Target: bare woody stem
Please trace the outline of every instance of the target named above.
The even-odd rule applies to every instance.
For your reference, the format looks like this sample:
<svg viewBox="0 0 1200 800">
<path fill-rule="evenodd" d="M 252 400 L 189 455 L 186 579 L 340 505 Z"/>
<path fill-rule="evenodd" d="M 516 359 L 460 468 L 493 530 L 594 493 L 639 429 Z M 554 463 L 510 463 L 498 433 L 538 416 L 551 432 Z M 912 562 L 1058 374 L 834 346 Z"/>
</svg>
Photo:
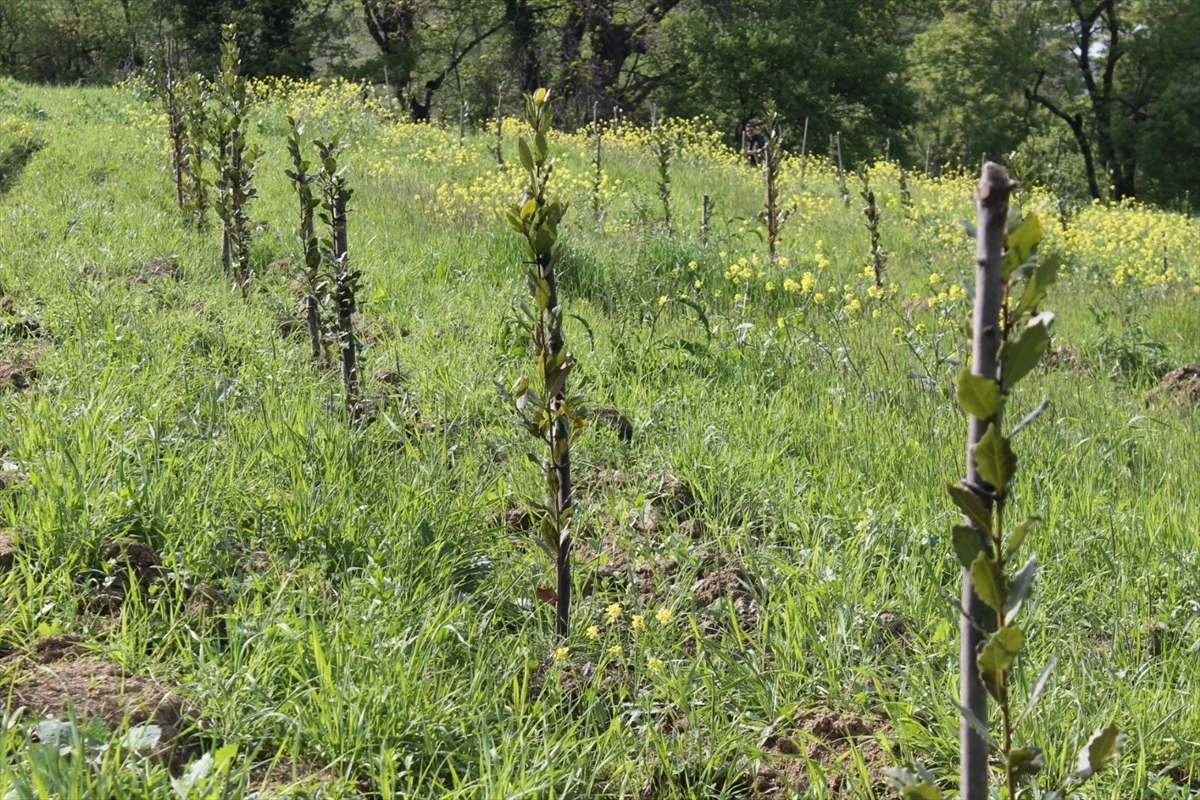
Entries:
<svg viewBox="0 0 1200 800">
<path fill-rule="evenodd" d="M 1010 195 L 1013 185 L 1003 167 L 991 162 L 984 164 L 975 200 L 977 217 L 976 289 L 974 319 L 972 372 L 991 380 L 997 379 L 999 349 L 1001 342 L 1000 311 L 1003 295 L 1002 258 Z M 961 606 L 965 612 L 960 621 L 960 703 L 986 726 L 988 711 L 987 692 L 981 680 L 978 667 L 978 651 L 987 631 L 995 627 L 995 614 L 974 591 L 969 570 L 963 569 Z M 988 778 L 987 745 L 963 715 L 960 719 L 960 795 L 965 798 L 984 798 L 988 796 Z M 972 415 L 969 424 L 967 455 L 967 483 L 987 509 L 992 505 L 992 490 L 981 481 L 974 454 L 975 448 L 995 419 L 980 419 Z M 990 532 L 978 530 L 982 546 L 990 548 Z"/>
</svg>

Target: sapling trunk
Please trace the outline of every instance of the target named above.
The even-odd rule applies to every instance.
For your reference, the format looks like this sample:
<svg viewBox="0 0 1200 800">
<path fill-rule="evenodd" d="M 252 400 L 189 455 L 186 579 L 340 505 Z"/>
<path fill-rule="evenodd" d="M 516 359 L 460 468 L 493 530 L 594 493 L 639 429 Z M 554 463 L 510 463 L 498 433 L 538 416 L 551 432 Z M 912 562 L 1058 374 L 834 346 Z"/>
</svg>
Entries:
<svg viewBox="0 0 1200 800">
<path fill-rule="evenodd" d="M 179 96 L 173 43 L 169 39 L 166 44 L 164 64 L 164 99 L 168 116 L 170 135 L 172 143 L 174 173 L 177 192 L 177 203 L 181 210 L 186 210 L 185 185 L 185 169 L 186 123 Z"/>
<path fill-rule="evenodd" d="M 1000 797 L 1017 800 L 1021 786 L 1044 768 L 1043 748 L 1029 742 L 1021 726 L 1046 688 L 1057 659 L 1051 658 L 1034 682 L 1019 713 L 1012 690 L 1018 683 L 1015 670 L 1028 642 L 1028 623 L 1021 620 L 1039 567 L 1036 555 L 1030 555 L 1015 574 L 1009 568 L 1038 517 L 1032 516 L 1014 527 L 1006 518 L 1020 461 L 1012 446 L 1014 435 L 1047 409 L 1046 400 L 1004 435 L 1004 409 L 1020 379 L 1030 374 L 1048 350 L 1054 313 L 1039 309 L 1050 287 L 1056 282 L 1060 256 L 1035 257 L 1044 232 L 1038 215 L 1032 212 L 1013 224 L 1008 221 L 1010 198 L 1016 185 L 1001 166 L 985 162 L 976 198 L 977 247 L 972 366 L 959 372 L 955 398 L 969 416 L 966 478 L 946 489 L 965 519 L 951 528 L 953 551 L 963 569 L 960 626 L 960 798 Z M 1057 790 L 1037 793 L 1046 800 L 1062 800 L 1103 769 L 1119 754 L 1125 735 L 1111 723 L 1097 731 L 1079 751 L 1077 772 L 1066 777 Z M 936 778 L 918 762 L 914 770 L 887 769 L 888 782 L 907 798 L 941 798 Z M 988 747 L 992 746 L 1003 768 L 1004 789 L 993 795 L 990 790 Z M 989 731 L 988 697 L 996 700 L 1001 734 L 994 740 Z"/>
<path fill-rule="evenodd" d="M 772 262 L 776 260 L 777 245 L 779 233 L 788 216 L 778 205 L 779 192 L 778 181 L 782 158 L 782 133 L 779 114 L 773 101 L 767 103 L 766 110 L 767 135 L 765 144 L 761 151 L 763 155 L 763 171 L 765 195 L 764 210 L 759 216 L 765 223 L 769 256 Z"/>
<path fill-rule="evenodd" d="M 301 142 L 302 130 L 289 115 L 290 134 L 288 144 L 294 169 L 286 172 L 297 192 L 300 208 L 298 232 L 301 241 L 304 263 L 306 323 L 314 362 L 320 364 L 323 360 L 324 349 L 321 335 L 320 304 L 319 294 L 322 285 L 320 245 L 315 231 L 314 212 L 320 204 L 313 195 L 312 186 L 315 176 L 308 174 L 309 163 L 303 158 Z"/>
<path fill-rule="evenodd" d="M 353 329 L 353 316 L 356 310 L 355 284 L 357 276 L 349 270 L 346 211 L 347 196 L 339 187 L 334 190 L 331 196 L 331 224 L 333 239 L 333 254 L 335 265 L 335 302 L 337 307 L 339 348 L 341 356 L 341 372 L 345 391 L 347 412 L 352 424 L 359 423 L 361 412 L 358 391 L 357 345 Z"/>
<path fill-rule="evenodd" d="M 800 159 L 800 166 L 799 185 L 803 188 L 806 173 L 807 151 L 807 139 L 809 122 L 809 118 L 806 116 L 804 126 Z"/>
<path fill-rule="evenodd" d="M 671 206 L 670 189 L 671 178 L 670 173 L 670 168 L 672 157 L 672 145 L 662 133 L 655 132 L 652 136 L 652 145 L 657 161 L 659 180 L 658 188 L 664 216 L 664 225 L 667 235 L 671 235 L 673 226 Z"/>
<path fill-rule="evenodd" d="M 593 215 L 598 226 L 602 217 L 601 192 L 603 182 L 602 159 L 602 128 L 598 120 L 598 101 L 593 104 L 592 118 L 594 138 L 593 181 L 591 196 Z"/>
<path fill-rule="evenodd" d="M 222 265 L 227 277 L 231 277 L 244 296 L 248 296 L 252 274 L 250 258 L 251 244 L 250 223 L 246 205 L 257 194 L 253 184 L 254 170 L 259 154 L 256 149 L 248 148 L 246 142 L 246 124 L 249 108 L 248 90 L 245 79 L 240 73 L 240 49 L 237 43 L 237 28 L 233 24 L 222 27 L 221 71 L 216 83 L 218 110 L 210 130 L 216 161 L 216 207 L 222 223 Z"/>
<path fill-rule="evenodd" d="M 924 169 L 924 174 L 927 178 L 930 173 L 930 166 L 932 150 L 932 142 L 927 143 L 925 164 Z"/>
<path fill-rule="evenodd" d="M 503 101 L 504 83 L 502 82 L 498 85 L 496 113 L 496 136 L 495 153 L 498 166 L 503 167 L 504 163 L 502 144 L 503 140 Z"/>
<path fill-rule="evenodd" d="M 840 189 L 844 203 L 847 208 L 850 206 L 851 196 L 847 186 L 842 154 L 840 131 L 835 133 L 835 140 L 838 169 L 838 179 Z"/>
<path fill-rule="evenodd" d="M 881 213 L 876 202 L 876 197 L 869 183 L 869 170 L 865 165 L 860 168 L 860 176 L 863 186 L 862 196 L 865 203 L 863 212 L 866 219 L 865 224 L 870 236 L 870 249 L 871 263 L 874 275 L 875 287 L 880 289 L 883 285 L 883 275 L 887 259 L 887 254 L 884 250 L 881 243 L 880 227 Z"/>
<path fill-rule="evenodd" d="M 711 201 L 709 195 L 705 194 L 702 197 L 700 228 L 700 233 L 702 246 L 707 246 L 710 226 L 710 221 Z"/>
<path fill-rule="evenodd" d="M 543 548 L 553 555 L 556 569 L 555 628 L 560 639 L 569 634 L 571 593 L 570 524 L 573 508 L 570 463 L 570 441 L 583 422 L 580 412 L 581 399 L 567 394 L 567 378 L 574 365 L 563 338 L 563 311 L 558 293 L 556 266 L 561 252 L 557 242 L 559 224 L 567 208 L 563 202 L 546 199 L 547 181 L 553 169 L 553 160 L 549 158 L 547 135 L 551 126 L 547 90 L 541 89 L 526 98 L 526 120 L 534 134 L 531 142 L 522 137 L 517 141 L 521 166 L 529 176 L 529 187 L 506 213 L 508 224 L 521 235 L 525 246 L 525 277 L 534 303 L 527 308 L 534 347 L 538 352 L 537 389 L 526 378 L 519 379 L 511 392 L 503 392 L 514 405 L 525 429 L 548 448 L 548 457 L 542 463 L 547 490 L 546 500 L 536 508 L 540 517 L 537 533 Z"/>
<path fill-rule="evenodd" d="M 186 93 L 184 105 L 186 128 L 184 156 L 185 203 L 193 226 L 198 232 L 206 229 L 208 202 L 208 188 L 204 175 L 207 129 L 210 123 L 206 109 L 207 92 L 200 76 L 194 72 L 183 85 Z"/>
<path fill-rule="evenodd" d="M 977 220 L 976 287 L 973 321 L 973 350 L 972 373 L 994 381 L 998 375 L 998 356 L 1002 335 L 1000 311 L 1003 300 L 1002 255 L 1012 185 L 1003 167 L 988 162 L 984 167 L 975 200 Z M 988 695 L 977 668 L 979 647 L 996 623 L 995 612 L 975 593 L 970 569 L 962 570 L 962 615 L 960 621 L 960 703 L 986 726 L 988 715 Z M 960 791 L 963 798 L 986 798 L 988 794 L 988 746 L 965 715 L 960 716 Z M 972 414 L 969 424 L 967 451 L 967 487 L 975 493 L 986 510 L 993 505 L 992 489 L 980 477 L 975 450 L 992 423 L 1000 424 L 998 419 L 980 419 Z M 989 533 L 976 527 L 981 549 L 988 546 Z"/>
</svg>

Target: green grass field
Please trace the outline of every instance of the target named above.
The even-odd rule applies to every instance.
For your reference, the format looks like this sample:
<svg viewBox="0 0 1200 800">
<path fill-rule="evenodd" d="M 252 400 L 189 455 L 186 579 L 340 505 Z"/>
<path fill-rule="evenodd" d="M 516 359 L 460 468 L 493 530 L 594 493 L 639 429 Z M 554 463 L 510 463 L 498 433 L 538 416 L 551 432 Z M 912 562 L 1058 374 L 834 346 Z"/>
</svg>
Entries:
<svg viewBox="0 0 1200 800">
<path fill-rule="evenodd" d="M 606 142 L 604 223 L 592 220 L 587 136 L 559 137 L 558 193 L 574 201 L 562 233 L 568 341 L 579 363 L 571 378 L 594 406 L 615 408 L 632 423 L 632 441 L 598 423 L 577 440 L 576 611 L 568 652 L 553 637 L 553 608 L 534 599 L 554 571 L 514 512 L 542 491 L 529 440 L 495 390 L 534 369 L 510 304 L 524 293 L 519 243 L 493 208 L 516 200 L 514 172 L 497 171 L 488 130 L 468 136 L 392 123 L 346 94 L 280 91 L 255 114 L 251 142 L 261 146 L 254 289 L 246 301 L 221 277 L 219 233 L 189 231 L 176 207 L 163 118 L 131 89 L 40 89 L 0 81 L 0 152 L 9 154 L 0 191 L 0 486 L 0 696 L 0 797 L 251 797 L 884 797 L 880 769 L 920 760 L 951 785 L 957 770 L 957 567 L 948 532 L 959 517 L 942 487 L 964 475 L 966 417 L 953 398 L 954 375 L 969 356 L 966 292 L 974 248 L 955 220 L 973 216 L 968 180 L 912 177 L 914 210 L 904 211 L 893 166 L 875 169 L 892 293 L 873 299 L 858 187 L 847 210 L 825 159 L 810 159 L 804 186 L 790 161 L 783 198 L 799 208 L 783 229 L 779 264 L 754 232 L 763 196 L 758 172 L 697 145 L 673 164 L 674 236 L 662 231 L 654 160 L 634 131 Z M 1074 796 L 1105 800 L 1194 797 L 1200 790 L 1200 416 L 1185 392 L 1153 392 L 1165 371 L 1200 360 L 1200 225 L 1152 209 L 1081 208 L 1064 234 L 1050 207 L 1043 214 L 1069 266 L 1045 305 L 1058 312 L 1052 356 L 1009 400 L 1014 419 L 1049 397 L 1050 408 L 1015 440 L 1022 463 L 1012 513 L 1042 516 L 1025 547 L 1041 559 L 1019 685 L 1028 687 L 1051 654 L 1059 667 L 1020 738 L 1044 746 L 1048 779 L 1073 772 L 1079 745 L 1111 719 L 1130 737 L 1118 764 Z M 283 336 L 279 318 L 296 312 L 297 202 L 284 172 L 289 109 L 321 137 L 340 128 L 351 142 L 350 258 L 364 273 L 362 374 L 375 421 L 356 430 L 347 425 L 337 373 L 314 370 L 303 335 Z M 74 701 L 76 714 L 108 720 L 67 730 L 74 756 L 37 743 L 35 697 Z M 117 746 L 147 716 L 181 730 L 173 755 L 143 757 Z M 179 770 L 219 750 L 214 766 L 189 789 Z M 697 232 L 702 193 L 716 201 L 708 246 Z M 504 154 L 515 161 L 515 121 L 509 121 Z"/>
</svg>

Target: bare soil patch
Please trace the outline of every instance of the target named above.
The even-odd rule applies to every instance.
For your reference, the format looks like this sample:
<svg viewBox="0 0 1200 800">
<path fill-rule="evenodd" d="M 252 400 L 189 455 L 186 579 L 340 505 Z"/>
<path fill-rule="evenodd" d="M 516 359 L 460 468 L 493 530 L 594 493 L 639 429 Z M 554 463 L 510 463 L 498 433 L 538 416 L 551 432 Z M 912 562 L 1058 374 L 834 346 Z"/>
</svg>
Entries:
<svg viewBox="0 0 1200 800">
<path fill-rule="evenodd" d="M 825 777 L 825 789 L 832 798 L 851 797 L 854 786 L 861 786 L 864 780 L 855 763 L 854 750 L 859 754 L 866 766 L 866 779 L 881 795 L 885 789 L 884 769 L 894 764 L 898 754 L 884 747 L 881 737 L 894 738 L 888 726 L 883 722 L 850 714 L 825 711 L 814 711 L 801 714 L 789 729 L 771 735 L 763 744 L 763 760 L 755 781 L 755 797 L 791 797 L 811 789 L 809 762 L 815 762 Z"/>
<path fill-rule="evenodd" d="M 1152 402 L 1162 402 L 1172 400 L 1184 405 L 1193 406 L 1200 404 L 1200 364 L 1189 364 L 1171 371 L 1163 377 L 1158 387 L 1152 390 L 1148 398 Z"/>
<path fill-rule="evenodd" d="M 33 362 L 23 357 L 18 357 L 17 359 L 0 361 L 0 390 L 8 389 L 23 390 L 28 389 L 39 376 L 39 372 Z"/>
<path fill-rule="evenodd" d="M 9 531 L 4 530 L 0 530 L 0 574 L 12 569 L 15 563 L 16 549 L 16 543 Z"/>
<path fill-rule="evenodd" d="M 154 583 L 163 576 L 163 562 L 154 550 L 144 543 L 128 539 L 119 539 L 102 546 L 100 557 L 105 563 L 105 577 L 94 600 L 94 606 L 98 611 L 111 613 L 119 610 L 133 589 L 146 594 Z"/>
<path fill-rule="evenodd" d="M 12 689 L 4 694 L 7 712 L 23 706 L 31 714 L 44 717 L 64 717 L 72 712 L 81 720 L 99 720 L 111 731 L 124 725 L 155 724 L 163 731 L 156 754 L 173 762 L 185 756 L 190 748 L 185 737 L 194 724 L 194 714 L 187 702 L 151 678 L 132 674 L 112 662 L 92 655 L 75 636 L 57 636 L 37 640 L 31 653 L 11 655 L 0 660 L 0 667 Z"/>
</svg>

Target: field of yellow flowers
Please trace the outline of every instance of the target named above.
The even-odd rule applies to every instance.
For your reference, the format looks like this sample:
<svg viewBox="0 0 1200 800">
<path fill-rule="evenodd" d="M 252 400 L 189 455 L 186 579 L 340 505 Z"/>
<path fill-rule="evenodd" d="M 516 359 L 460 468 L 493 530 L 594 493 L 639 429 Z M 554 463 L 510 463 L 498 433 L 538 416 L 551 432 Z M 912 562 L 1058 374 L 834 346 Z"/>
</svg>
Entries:
<svg viewBox="0 0 1200 800">
<path fill-rule="evenodd" d="M 263 152 L 256 176 L 253 289 L 245 299 L 221 277 L 219 232 L 191 230 L 176 207 L 165 115 L 140 87 L 49 89 L 0 80 L 0 698 L 0 797 L 881 798 L 883 768 L 919 760 L 948 780 L 956 772 L 957 566 L 949 540 L 957 516 L 942 487 L 963 477 L 966 417 L 954 400 L 953 379 L 969 357 L 974 175 L 927 176 L 878 159 L 864 171 L 882 211 L 883 281 L 876 283 L 857 170 L 847 165 L 847 203 L 823 142 L 803 157 L 791 126 L 778 199 L 786 216 L 775 260 L 766 252 L 763 180 L 705 120 L 664 120 L 652 131 L 625 120 L 603 122 L 597 169 L 595 129 L 553 135 L 550 195 L 571 202 L 560 233 L 566 336 L 577 365 L 570 380 L 597 412 L 575 447 L 575 610 L 569 639 L 553 636 L 553 610 L 537 596 L 554 578 L 526 523 L 542 476 L 498 391 L 531 369 L 528 335 L 513 304 L 526 293 L 520 245 L 501 217 L 524 187 L 517 161 L 518 117 L 436 125 L 409 125 L 364 86 L 279 80 L 256 82 L 250 138 Z M 1048 304 L 1057 314 L 1049 359 L 1023 382 L 1007 411 L 1018 419 L 1048 399 L 1048 409 L 1017 438 L 1022 460 L 1012 513 L 1041 517 L 1024 547 L 1040 556 L 1021 681 L 1054 655 L 1059 667 L 1022 732 L 1045 747 L 1045 786 L 1075 770 L 1075 750 L 1103 722 L 1114 719 L 1130 738 L 1119 763 L 1075 796 L 1098 800 L 1193 798 L 1200 786 L 1200 508 L 1197 390 L 1178 369 L 1200 361 L 1200 222 L 1147 206 L 1062 203 L 1038 186 L 1022 186 L 1019 206 L 1038 214 L 1063 271 Z M 352 188 L 349 260 L 364 273 L 358 327 L 371 424 L 351 429 L 340 412 L 338 375 L 313 369 L 299 328 L 297 202 L 285 171 L 289 113 L 312 139 L 342 133 Z M 673 233 L 665 230 L 653 140 L 669 141 Z M 711 200 L 710 230 L 699 229 L 703 196 Z"/>
</svg>

